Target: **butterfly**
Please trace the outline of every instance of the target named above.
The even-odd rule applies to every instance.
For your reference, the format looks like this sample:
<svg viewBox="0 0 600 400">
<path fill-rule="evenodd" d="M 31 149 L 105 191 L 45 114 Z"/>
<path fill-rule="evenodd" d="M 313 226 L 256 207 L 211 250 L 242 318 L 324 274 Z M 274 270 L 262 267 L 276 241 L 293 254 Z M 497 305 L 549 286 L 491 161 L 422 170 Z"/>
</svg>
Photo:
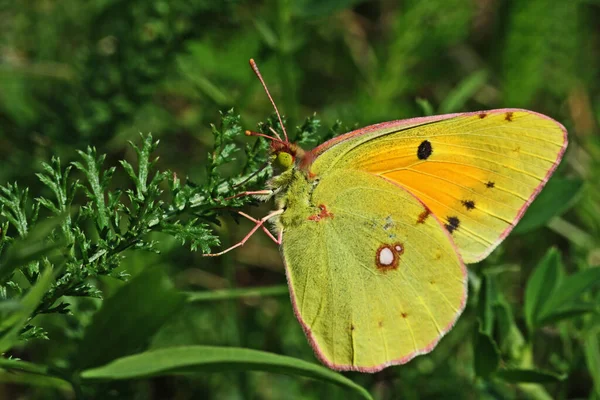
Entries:
<svg viewBox="0 0 600 400">
<path fill-rule="evenodd" d="M 284 137 L 272 130 L 273 136 L 252 132 L 246 134 L 270 139 L 273 161 L 284 171 L 270 181 L 268 189 L 241 194 L 275 198 L 277 209 L 260 220 L 239 212 L 256 225 L 241 242 L 215 255 L 219 255 L 242 245 L 259 228 L 280 245 L 294 311 L 317 357 L 331 369 L 376 372 L 388 366 L 406 363 L 418 355 L 430 352 L 455 323 L 465 307 L 467 295 L 467 264 L 478 262 L 490 254 L 511 231 L 557 167 L 567 146 L 567 131 L 561 124 L 542 114 L 522 109 L 504 109 L 432 116 L 380 123 L 340 135 L 307 152 L 290 142 L 278 110 L 254 61 L 249 60 L 278 116 Z M 265 226 L 267 221 L 275 222 L 277 237 Z"/>
</svg>

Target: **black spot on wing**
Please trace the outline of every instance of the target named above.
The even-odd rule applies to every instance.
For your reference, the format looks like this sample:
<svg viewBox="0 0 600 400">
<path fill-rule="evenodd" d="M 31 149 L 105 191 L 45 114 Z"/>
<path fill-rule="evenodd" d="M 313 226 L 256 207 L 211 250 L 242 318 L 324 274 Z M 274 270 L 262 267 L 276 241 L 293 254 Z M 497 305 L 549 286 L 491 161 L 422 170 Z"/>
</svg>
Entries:
<svg viewBox="0 0 600 400">
<path fill-rule="evenodd" d="M 489 188 L 494 188 L 495 184 L 494 182 L 490 181 L 489 180 L 486 184 L 486 187 Z"/>
<path fill-rule="evenodd" d="M 472 200 L 462 200 L 461 202 L 463 205 L 467 210 L 471 210 L 475 208 L 475 202 Z"/>
<path fill-rule="evenodd" d="M 459 218 L 455 216 L 451 216 L 447 218 L 447 222 L 445 225 L 446 229 L 451 233 L 452 233 L 459 228 L 460 222 Z"/>
<path fill-rule="evenodd" d="M 424 160 L 430 157 L 433 151 L 431 143 L 427 140 L 424 140 L 419 146 L 417 151 L 417 155 L 420 160 Z"/>
</svg>

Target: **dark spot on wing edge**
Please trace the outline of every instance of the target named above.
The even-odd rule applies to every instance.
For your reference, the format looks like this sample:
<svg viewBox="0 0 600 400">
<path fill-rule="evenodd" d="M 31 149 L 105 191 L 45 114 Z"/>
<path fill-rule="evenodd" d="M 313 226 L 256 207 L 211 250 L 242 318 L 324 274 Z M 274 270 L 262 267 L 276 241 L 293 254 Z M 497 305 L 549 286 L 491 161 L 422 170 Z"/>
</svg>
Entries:
<svg viewBox="0 0 600 400">
<path fill-rule="evenodd" d="M 455 216 L 451 216 L 447 218 L 447 222 L 445 225 L 446 229 L 452 234 L 453 232 L 459 228 L 460 222 L 459 218 Z"/>
<path fill-rule="evenodd" d="M 423 212 L 419 214 L 417 221 L 417 223 L 421 224 L 425 223 L 426 220 L 431 213 L 429 209 L 426 208 Z"/>
</svg>

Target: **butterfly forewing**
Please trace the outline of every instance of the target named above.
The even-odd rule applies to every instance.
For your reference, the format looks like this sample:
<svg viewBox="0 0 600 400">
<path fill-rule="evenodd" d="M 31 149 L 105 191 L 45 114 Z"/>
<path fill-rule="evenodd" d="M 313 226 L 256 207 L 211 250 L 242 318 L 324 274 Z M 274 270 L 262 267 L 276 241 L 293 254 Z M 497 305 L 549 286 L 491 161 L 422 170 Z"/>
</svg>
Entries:
<svg viewBox="0 0 600 400">
<path fill-rule="evenodd" d="M 489 254 L 510 231 L 557 166 L 567 145 L 565 127 L 548 117 L 528 111 L 507 109 L 475 113 L 441 116 L 382 124 L 345 135 L 316 149 L 317 158 L 309 169 L 315 175 L 326 175 L 327 171 L 345 169 L 366 171 L 399 184 L 421 200 L 441 221 L 452 237 L 465 262 L 477 262 Z"/>
</svg>

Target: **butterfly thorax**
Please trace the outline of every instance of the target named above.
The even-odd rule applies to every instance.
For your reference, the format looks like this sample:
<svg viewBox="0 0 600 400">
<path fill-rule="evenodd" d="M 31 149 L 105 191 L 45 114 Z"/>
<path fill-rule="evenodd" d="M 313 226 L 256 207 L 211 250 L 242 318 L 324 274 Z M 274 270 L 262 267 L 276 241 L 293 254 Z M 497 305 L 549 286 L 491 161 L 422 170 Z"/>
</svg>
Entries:
<svg viewBox="0 0 600 400">
<path fill-rule="evenodd" d="M 314 189 L 313 185 L 308 179 L 306 174 L 303 171 L 293 168 L 276 177 L 281 180 L 285 179 L 286 183 L 286 189 L 281 191 L 276 197 L 276 204 L 278 209 L 283 209 L 284 213 L 280 217 L 278 223 L 280 228 L 296 226 L 305 221 L 309 216 L 318 212 L 316 207 L 311 201 L 311 196 Z"/>
</svg>

